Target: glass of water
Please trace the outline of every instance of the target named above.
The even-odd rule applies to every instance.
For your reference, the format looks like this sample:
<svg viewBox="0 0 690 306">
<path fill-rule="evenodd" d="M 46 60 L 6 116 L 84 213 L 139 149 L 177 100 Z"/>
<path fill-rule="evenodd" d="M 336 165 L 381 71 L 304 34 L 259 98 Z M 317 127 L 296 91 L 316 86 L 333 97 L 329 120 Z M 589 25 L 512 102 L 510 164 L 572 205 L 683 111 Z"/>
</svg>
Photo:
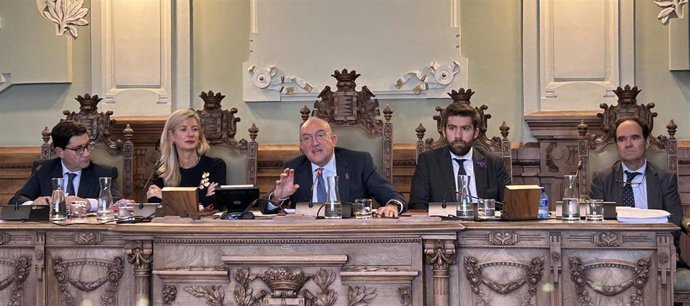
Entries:
<svg viewBox="0 0 690 306">
<path fill-rule="evenodd" d="M 479 199 L 479 201 L 477 204 L 477 219 L 484 219 L 486 220 L 495 218 L 495 200 L 493 199 Z"/>
<path fill-rule="evenodd" d="M 372 217 L 372 200 L 370 199 L 356 199 L 353 206 L 353 214 L 356 219 L 371 219 Z"/>
<path fill-rule="evenodd" d="M 586 220 L 591 221 L 602 221 L 603 219 L 603 200 L 599 199 L 590 199 L 587 201 L 588 207 L 586 216 Z"/>
</svg>

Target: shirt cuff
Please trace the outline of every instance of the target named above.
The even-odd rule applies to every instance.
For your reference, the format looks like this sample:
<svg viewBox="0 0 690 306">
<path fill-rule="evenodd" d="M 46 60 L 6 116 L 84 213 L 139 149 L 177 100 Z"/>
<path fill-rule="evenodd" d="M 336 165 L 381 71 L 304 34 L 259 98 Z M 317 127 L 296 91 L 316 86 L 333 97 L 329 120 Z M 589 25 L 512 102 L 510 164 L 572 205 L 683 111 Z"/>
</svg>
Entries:
<svg viewBox="0 0 690 306">
<path fill-rule="evenodd" d="M 98 200 L 96 199 L 88 198 L 87 201 L 89 202 L 90 206 L 89 212 L 96 212 L 98 207 Z"/>
<path fill-rule="evenodd" d="M 404 204 L 398 200 L 394 199 L 390 199 L 386 204 L 386 205 L 391 204 L 397 204 L 399 209 L 398 213 L 402 213 L 404 208 Z"/>
<path fill-rule="evenodd" d="M 276 198 L 276 200 L 280 200 L 280 203 L 276 203 L 272 202 L 272 198 L 274 197 L 274 193 L 272 192 L 271 191 L 268 195 L 268 203 L 267 208 L 270 208 L 271 210 L 276 209 L 282 206 L 282 204 L 290 197 L 284 199 Z M 276 204 L 278 205 L 275 205 Z"/>
</svg>

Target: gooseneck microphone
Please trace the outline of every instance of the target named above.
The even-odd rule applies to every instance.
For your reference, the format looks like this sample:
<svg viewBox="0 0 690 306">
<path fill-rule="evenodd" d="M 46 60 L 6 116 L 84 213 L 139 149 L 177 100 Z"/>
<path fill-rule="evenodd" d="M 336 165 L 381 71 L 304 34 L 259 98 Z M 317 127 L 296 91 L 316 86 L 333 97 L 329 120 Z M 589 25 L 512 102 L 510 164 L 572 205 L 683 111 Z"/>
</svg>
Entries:
<svg viewBox="0 0 690 306">
<path fill-rule="evenodd" d="M 39 164 L 34 170 L 31 174 L 27 180 L 27 183 L 31 181 L 37 174 L 41 168 L 42 168 L 43 164 Z M 17 210 L 19 207 L 19 198 L 18 196 L 21 191 L 24 188 L 22 188 L 15 193 L 13 197 L 15 201 L 14 206 L 14 210 Z"/>
<path fill-rule="evenodd" d="M 157 160 L 153 167 L 153 171 L 150 174 L 148 178 L 143 186 L 143 190 L 141 196 L 141 201 L 139 205 L 139 209 L 143 209 L 144 207 L 144 202 L 147 201 L 146 195 L 147 191 L 147 188 L 151 181 L 153 177 L 156 173 L 158 168 L 160 165 L 160 160 Z"/>
</svg>

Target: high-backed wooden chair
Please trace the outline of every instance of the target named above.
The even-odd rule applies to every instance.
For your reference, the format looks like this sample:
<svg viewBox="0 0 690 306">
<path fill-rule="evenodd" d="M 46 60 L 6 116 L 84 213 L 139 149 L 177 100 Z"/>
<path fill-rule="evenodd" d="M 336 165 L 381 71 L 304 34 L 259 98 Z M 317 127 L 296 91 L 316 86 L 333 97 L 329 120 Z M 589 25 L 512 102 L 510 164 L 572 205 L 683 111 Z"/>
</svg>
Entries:
<svg viewBox="0 0 690 306">
<path fill-rule="evenodd" d="M 675 136 L 677 126 L 673 120 L 668 123 L 667 128 L 668 136 L 663 135 L 653 136 L 653 130 L 654 124 L 653 119 L 658 114 L 650 110 L 655 107 L 655 103 L 637 104 L 636 96 L 641 91 L 636 87 L 627 85 L 623 88 L 619 87 L 613 92 L 618 96 L 617 105 L 608 106 L 605 102 L 599 105 L 605 112 L 596 114 L 602 120 L 602 135 L 587 134 L 588 126 L 582 121 L 577 127 L 580 138 L 578 147 L 579 159 L 579 182 L 581 194 L 588 194 L 592 176 L 594 172 L 611 166 L 619 158 L 615 144 L 615 127 L 618 120 L 626 118 L 638 118 L 650 127 L 650 148 L 646 152 L 646 158 L 655 165 L 676 174 L 678 165 L 677 156 L 677 142 Z"/>
<path fill-rule="evenodd" d="M 132 142 L 133 135 L 133 131 L 128 124 L 123 131 L 124 140 L 111 138 L 112 132 L 112 128 L 115 124 L 115 120 L 110 118 L 113 113 L 112 111 L 102 112 L 98 112 L 97 104 L 103 99 L 96 95 L 92 96 L 88 93 L 83 96 L 78 96 L 75 98 L 80 104 L 79 112 L 75 112 L 66 110 L 62 113 L 67 117 L 61 121 L 68 120 L 80 123 L 86 127 L 91 141 L 95 144 L 94 150 L 90 152 L 91 160 L 101 164 L 112 166 L 117 168 L 118 172 L 118 184 L 124 197 L 128 199 L 132 199 L 133 191 L 133 162 L 134 146 Z M 50 131 L 47 126 L 42 133 L 43 143 L 41 147 L 41 159 L 46 159 L 54 157 L 54 149 L 50 140 Z"/>
<path fill-rule="evenodd" d="M 356 91 L 355 79 L 361 75 L 355 72 L 344 69 L 340 71 L 335 71 L 332 76 L 337 79 L 336 91 L 332 92 L 330 86 L 326 86 L 319 95 L 320 100 L 315 102 L 313 112 L 305 105 L 300 111 L 303 124 L 312 115 L 323 119 L 330 123 L 334 134 L 338 135 L 338 146 L 359 151 L 365 151 L 371 154 L 378 172 L 392 183 L 392 164 L 393 159 L 392 138 L 393 129 L 391 121 L 393 111 L 388 104 L 383 110 L 385 121 L 381 120 L 378 101 L 375 96 L 366 86 L 362 86 L 361 91 Z"/>
<path fill-rule="evenodd" d="M 202 92 L 199 96 L 204 102 L 203 110 L 196 110 L 201 120 L 201 125 L 205 136 L 211 147 L 207 155 L 223 159 L 226 163 L 227 175 L 227 184 L 257 184 L 257 162 L 258 144 L 256 140 L 259 130 L 253 123 L 249 129 L 250 142 L 244 139 L 236 140 L 237 123 L 242 119 L 234 115 L 239 111 L 235 108 L 228 110 L 221 109 L 221 101 L 225 96 L 218 92 L 209 91 L 207 92 Z"/>
<path fill-rule="evenodd" d="M 480 118 L 479 127 L 479 135 L 477 140 L 474 145 L 494 153 L 500 155 L 508 173 L 512 178 L 512 166 L 511 145 L 508 136 L 510 127 L 506 125 L 505 120 L 499 128 L 502 136 L 502 137 L 495 136 L 491 137 L 487 137 L 488 121 L 492 115 L 485 112 L 488 108 L 485 104 L 475 108 L 478 113 Z M 436 106 L 436 110 L 439 114 L 432 117 L 436 122 L 437 132 L 439 135 L 437 139 L 431 137 L 424 139 L 426 129 L 421 122 L 415 130 L 418 139 L 416 143 L 416 160 L 420 154 L 429 150 L 446 145 L 445 138 L 442 133 L 443 129 L 442 122 L 442 114 L 445 109 L 443 106 Z M 463 103 L 471 106 L 471 96 L 475 93 L 470 89 L 461 88 L 457 91 L 453 90 L 448 94 L 452 99 L 454 103 Z"/>
</svg>

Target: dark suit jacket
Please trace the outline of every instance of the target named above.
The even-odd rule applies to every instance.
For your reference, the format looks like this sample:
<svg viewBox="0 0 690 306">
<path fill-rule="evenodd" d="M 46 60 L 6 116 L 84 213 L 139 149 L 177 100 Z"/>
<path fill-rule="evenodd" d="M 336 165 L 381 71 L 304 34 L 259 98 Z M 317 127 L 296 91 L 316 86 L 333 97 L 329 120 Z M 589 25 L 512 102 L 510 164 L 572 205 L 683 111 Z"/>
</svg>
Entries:
<svg viewBox="0 0 690 306">
<path fill-rule="evenodd" d="M 419 157 L 411 185 L 410 208 L 427 208 L 429 202 L 442 202 L 447 194 L 456 191 L 455 175 L 449 148 L 445 146 L 422 153 Z M 511 180 L 501 158 L 489 152 L 473 148 L 473 157 L 475 177 L 471 178 L 476 181 L 477 197 L 494 199 L 498 201 L 503 201 L 504 186 L 510 184 Z"/>
<path fill-rule="evenodd" d="M 372 197 L 379 203 L 384 204 L 393 199 L 400 201 L 406 207 L 406 203 L 401 194 L 395 190 L 391 183 L 384 178 L 377 172 L 370 154 L 365 152 L 361 152 L 335 147 L 336 169 L 338 177 L 339 195 L 342 202 L 354 202 L 355 199 Z M 299 202 L 309 202 L 312 198 L 312 187 L 314 179 L 312 173 L 311 163 L 303 154 L 285 163 L 284 168 L 290 168 L 295 170 L 294 178 L 295 182 L 299 187 L 296 191 L 289 199 L 289 203 L 284 203 L 283 207 L 294 207 L 294 203 Z"/>
<path fill-rule="evenodd" d="M 677 177 L 672 173 L 658 168 L 647 160 L 647 164 L 645 175 L 647 190 L 647 198 L 648 208 L 653 209 L 661 209 L 671 213 L 669 221 L 679 226 L 682 219 L 682 208 L 678 190 Z M 620 161 L 617 161 L 609 168 L 593 173 L 589 197 L 593 199 L 601 199 L 622 204 L 623 181 L 623 169 Z"/>
<path fill-rule="evenodd" d="M 26 201 L 31 201 L 41 196 L 51 196 L 52 192 L 51 178 L 63 177 L 61 161 L 60 157 L 46 160 L 34 162 L 33 169 L 37 169 L 38 165 L 42 165 L 41 169 L 28 181 L 25 184 L 9 202 L 11 204 L 18 203 L 20 204 Z M 114 201 L 122 199 L 122 195 L 117 185 L 117 177 L 118 175 L 116 167 L 104 166 L 91 162 L 90 165 L 82 170 L 77 196 L 84 198 L 97 198 L 100 192 L 99 177 L 111 177 L 113 182 L 111 189 L 112 196 Z"/>
</svg>

